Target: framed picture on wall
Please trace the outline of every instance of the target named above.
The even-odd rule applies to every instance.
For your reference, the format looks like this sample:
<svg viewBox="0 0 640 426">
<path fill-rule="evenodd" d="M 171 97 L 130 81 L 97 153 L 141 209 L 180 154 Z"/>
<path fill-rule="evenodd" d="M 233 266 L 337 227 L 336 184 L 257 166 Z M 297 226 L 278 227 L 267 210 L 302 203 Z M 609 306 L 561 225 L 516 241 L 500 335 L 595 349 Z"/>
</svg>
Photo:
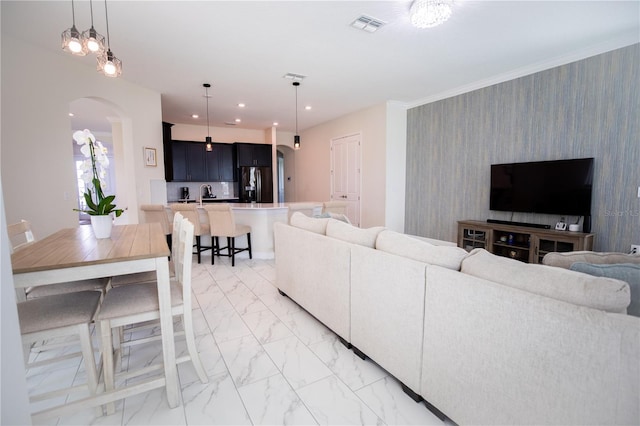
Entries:
<svg viewBox="0 0 640 426">
<path fill-rule="evenodd" d="M 148 166 L 153 167 L 157 166 L 156 149 L 154 148 L 145 147 L 144 152 L 145 166 Z"/>
</svg>

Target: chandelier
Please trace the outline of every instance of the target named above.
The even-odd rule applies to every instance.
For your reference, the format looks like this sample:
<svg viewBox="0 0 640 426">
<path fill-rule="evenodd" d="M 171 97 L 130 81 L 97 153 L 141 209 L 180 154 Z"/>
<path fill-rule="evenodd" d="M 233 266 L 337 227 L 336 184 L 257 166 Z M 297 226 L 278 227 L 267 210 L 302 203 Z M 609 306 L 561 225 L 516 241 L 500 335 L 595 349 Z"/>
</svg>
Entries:
<svg viewBox="0 0 640 426">
<path fill-rule="evenodd" d="M 452 0 L 415 0 L 411 6 L 409 13 L 411 23 L 418 28 L 429 28 L 437 26 L 445 22 L 450 18 L 452 11 L 451 6 L 453 2 Z"/>
</svg>

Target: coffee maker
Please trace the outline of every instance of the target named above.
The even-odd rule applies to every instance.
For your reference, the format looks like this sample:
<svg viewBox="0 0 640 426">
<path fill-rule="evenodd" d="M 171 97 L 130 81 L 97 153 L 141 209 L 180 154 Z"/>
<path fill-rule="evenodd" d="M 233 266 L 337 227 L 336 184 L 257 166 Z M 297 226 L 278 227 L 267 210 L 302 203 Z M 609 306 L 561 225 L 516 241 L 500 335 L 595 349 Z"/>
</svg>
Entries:
<svg viewBox="0 0 640 426">
<path fill-rule="evenodd" d="M 185 201 L 189 199 L 189 187 L 181 187 L 180 190 L 181 196 L 181 200 L 185 200 Z"/>
</svg>

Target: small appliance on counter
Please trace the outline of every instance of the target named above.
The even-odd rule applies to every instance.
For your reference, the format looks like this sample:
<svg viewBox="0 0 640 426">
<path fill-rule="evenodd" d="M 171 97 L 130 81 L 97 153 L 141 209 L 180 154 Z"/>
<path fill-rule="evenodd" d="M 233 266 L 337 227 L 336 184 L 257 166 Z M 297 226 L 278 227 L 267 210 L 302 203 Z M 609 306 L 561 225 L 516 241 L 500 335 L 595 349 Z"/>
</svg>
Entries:
<svg viewBox="0 0 640 426">
<path fill-rule="evenodd" d="M 180 199 L 185 201 L 189 199 L 189 187 L 181 187 L 180 190 L 180 195 L 181 193 Z"/>
<path fill-rule="evenodd" d="M 202 185 L 202 191 L 201 196 L 203 199 L 206 198 L 216 198 L 216 197 L 213 193 L 211 185 L 207 185 L 209 184 L 205 185 Z"/>
</svg>

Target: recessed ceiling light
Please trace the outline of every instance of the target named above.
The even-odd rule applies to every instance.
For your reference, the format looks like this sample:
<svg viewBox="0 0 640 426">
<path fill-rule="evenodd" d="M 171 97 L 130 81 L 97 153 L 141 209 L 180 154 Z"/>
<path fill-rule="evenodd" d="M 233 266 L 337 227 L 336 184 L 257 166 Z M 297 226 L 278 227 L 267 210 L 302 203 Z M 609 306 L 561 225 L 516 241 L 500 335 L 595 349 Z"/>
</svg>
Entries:
<svg viewBox="0 0 640 426">
<path fill-rule="evenodd" d="M 277 122 L 273 122 L 273 126 L 277 126 L 280 124 Z"/>
<path fill-rule="evenodd" d="M 309 105 L 307 105 L 306 107 L 305 105 L 305 110 L 310 110 L 313 108 Z"/>
<path fill-rule="evenodd" d="M 240 118 L 236 118 L 235 121 L 236 123 L 240 123 L 241 121 L 241 119 Z"/>
<path fill-rule="evenodd" d="M 247 106 L 243 103 L 239 103 L 238 106 L 239 108 L 243 108 Z"/>
<path fill-rule="evenodd" d="M 68 116 L 73 117 L 74 115 L 74 113 L 70 113 L 72 112 L 68 113 Z"/>
<path fill-rule="evenodd" d="M 199 115 L 197 114 L 192 114 L 192 115 L 191 117 L 195 119 L 199 118 Z"/>
</svg>

